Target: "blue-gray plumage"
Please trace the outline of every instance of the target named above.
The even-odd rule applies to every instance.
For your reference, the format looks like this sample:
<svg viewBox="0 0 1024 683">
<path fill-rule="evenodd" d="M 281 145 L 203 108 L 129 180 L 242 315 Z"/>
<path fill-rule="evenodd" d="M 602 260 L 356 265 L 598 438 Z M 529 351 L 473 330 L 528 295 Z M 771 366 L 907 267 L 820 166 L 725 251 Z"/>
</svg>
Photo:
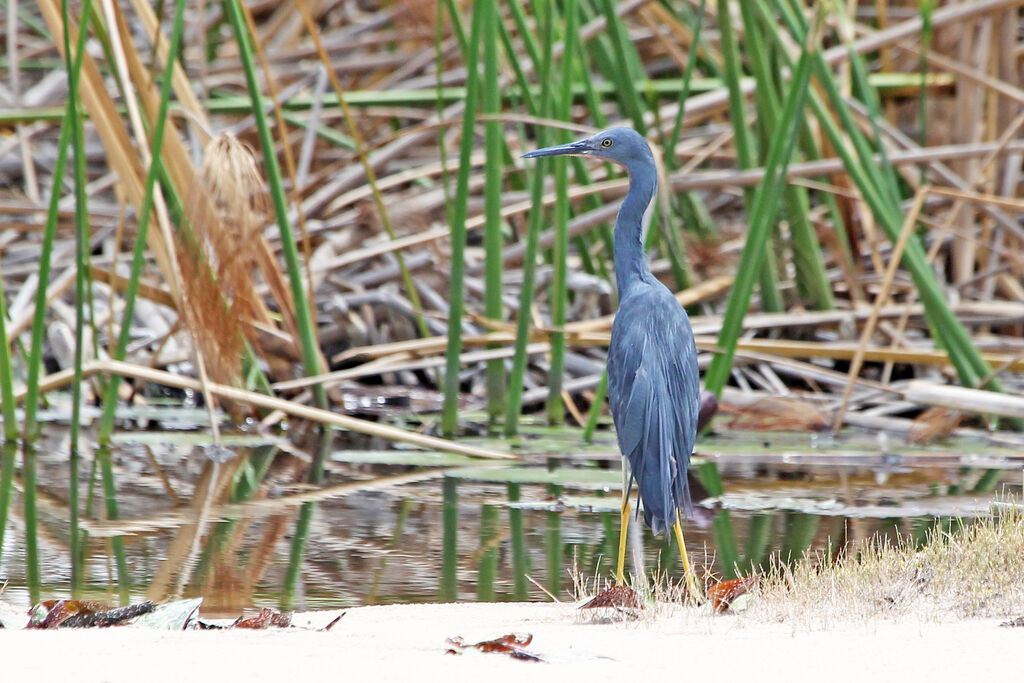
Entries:
<svg viewBox="0 0 1024 683">
<path fill-rule="evenodd" d="M 643 504 L 645 521 L 656 534 L 675 526 L 679 515 L 690 515 L 692 510 L 687 473 L 695 440 L 700 402 L 699 378 L 693 333 L 686 312 L 667 287 L 653 276 L 647 264 L 643 247 L 643 217 L 657 189 L 657 174 L 653 156 L 645 139 L 630 128 L 613 128 L 576 142 L 529 152 L 524 157 L 567 155 L 596 157 L 621 164 L 629 173 L 630 187 L 618 213 L 614 235 L 614 258 L 620 305 L 614 321 L 608 355 L 609 399 L 620 449 L 627 458 Z"/>
</svg>

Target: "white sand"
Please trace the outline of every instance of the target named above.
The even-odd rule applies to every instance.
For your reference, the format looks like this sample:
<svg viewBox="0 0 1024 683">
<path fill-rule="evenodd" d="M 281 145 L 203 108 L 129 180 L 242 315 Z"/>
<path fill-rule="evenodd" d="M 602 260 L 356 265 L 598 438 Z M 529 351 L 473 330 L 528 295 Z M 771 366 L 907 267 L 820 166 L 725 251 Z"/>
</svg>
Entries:
<svg viewBox="0 0 1024 683">
<path fill-rule="evenodd" d="M 717 681 L 894 681 L 1001 680 L 1019 674 L 1024 629 L 999 628 L 997 620 L 974 620 L 943 624 L 877 621 L 824 631 L 784 624 L 756 623 L 742 615 L 713 616 L 691 610 L 630 623 L 586 624 L 571 606 L 548 604 L 452 604 L 351 608 L 331 631 L 209 631 L 163 632 L 131 628 L 45 631 L 0 631 L 0 680 L 7 681 L 324 681 L 500 681 L 535 682 L 646 681 L 655 674 L 664 680 Z M 471 643 L 512 632 L 534 634 L 529 650 L 546 658 L 546 663 L 519 662 L 504 655 L 470 652 L 460 656 L 445 655 L 447 637 L 460 636 Z M 295 624 L 325 625 L 336 611 L 297 616 Z"/>
</svg>

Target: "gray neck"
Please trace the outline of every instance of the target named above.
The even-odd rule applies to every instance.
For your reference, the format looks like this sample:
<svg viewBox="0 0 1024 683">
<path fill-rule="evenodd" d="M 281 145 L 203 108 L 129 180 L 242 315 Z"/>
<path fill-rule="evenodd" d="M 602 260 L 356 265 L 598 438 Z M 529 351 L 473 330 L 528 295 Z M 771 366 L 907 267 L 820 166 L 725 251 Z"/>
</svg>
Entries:
<svg viewBox="0 0 1024 683">
<path fill-rule="evenodd" d="M 643 217 L 655 193 L 657 186 L 656 176 L 651 169 L 643 167 L 634 172 L 633 168 L 627 167 L 630 172 L 630 188 L 619 210 L 614 231 L 614 256 L 616 277 L 620 300 L 629 289 L 645 279 L 651 276 L 646 260 L 643 245 Z"/>
</svg>

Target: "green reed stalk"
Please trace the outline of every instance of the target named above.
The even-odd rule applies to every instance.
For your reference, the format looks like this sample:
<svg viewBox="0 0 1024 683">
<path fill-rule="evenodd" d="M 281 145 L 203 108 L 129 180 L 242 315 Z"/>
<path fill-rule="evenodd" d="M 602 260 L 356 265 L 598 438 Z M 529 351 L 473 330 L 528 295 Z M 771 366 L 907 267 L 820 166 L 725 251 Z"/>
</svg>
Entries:
<svg viewBox="0 0 1024 683">
<path fill-rule="evenodd" d="M 817 237 L 809 219 L 809 197 L 805 188 L 787 184 L 784 189 L 784 202 L 789 220 L 789 227 L 792 238 L 791 244 L 798 288 L 813 309 L 827 309 L 833 306 L 832 293 Z M 776 131 L 781 112 L 781 81 L 771 69 L 772 62 L 762 33 L 769 28 L 757 21 L 754 6 L 760 0 L 740 0 L 740 7 L 746 32 L 745 42 L 755 80 L 758 105 L 758 115 L 765 131 Z M 762 138 L 762 145 L 767 148 L 767 140 Z"/>
<path fill-rule="evenodd" d="M 3 555 L 3 545 L 13 488 L 14 473 L 16 466 L 16 458 L 18 443 L 16 439 L 6 439 L 0 446 L 0 560 Z"/>
<path fill-rule="evenodd" d="M 121 325 L 114 353 L 115 360 L 124 360 L 131 333 L 131 324 L 146 247 L 149 224 L 153 211 L 155 185 L 159 170 L 171 90 L 171 73 L 179 51 L 183 27 L 185 0 L 176 0 L 172 32 L 167 61 L 162 75 L 160 104 L 156 121 L 153 128 L 151 147 L 151 163 L 146 176 L 145 192 L 139 218 L 129 280 L 124 292 L 124 305 Z M 117 406 L 120 378 L 117 374 L 110 376 L 106 389 L 103 408 L 98 434 L 99 448 L 95 454 L 101 470 L 107 518 L 111 520 L 117 519 L 119 515 L 114 476 L 109 445 L 114 425 L 114 416 Z M 123 604 L 130 600 L 130 581 L 122 536 L 113 536 L 111 542 L 118 570 L 120 598 Z"/>
<path fill-rule="evenodd" d="M 536 105 L 534 96 L 528 85 L 528 79 L 521 63 L 520 55 L 516 52 L 511 33 L 504 23 L 498 21 L 498 25 L 502 47 L 508 58 L 506 62 L 512 69 L 517 81 L 520 85 L 519 92 L 522 96 L 522 103 L 526 110 L 532 113 L 536 111 Z M 499 107 L 501 99 L 501 92 L 496 89 Z"/>
<path fill-rule="evenodd" d="M 902 227 L 902 212 L 890 172 L 880 170 L 871 147 L 855 122 L 829 67 L 818 53 L 814 62 L 815 75 L 830 102 L 827 106 L 815 92 L 811 93 L 810 104 L 830 141 L 881 226 L 891 240 L 896 240 Z M 964 384 L 975 387 L 980 378 L 988 375 L 988 367 L 960 322 L 948 307 L 943 291 L 929 265 L 922 246 L 915 237 L 908 242 L 904 255 L 907 268 L 913 277 L 926 312 L 927 318 L 939 345 L 946 349 Z M 807 33 L 807 21 L 802 12 L 782 0 L 776 0 L 775 5 L 792 33 L 799 39 Z M 986 386 L 1000 392 L 1003 385 L 994 377 Z M 883 157 L 883 166 L 892 168 Z M 838 122 L 833 116 L 833 111 L 838 114 Z"/>
<path fill-rule="evenodd" d="M 503 244 L 501 215 L 504 141 L 502 123 L 496 119 L 485 122 L 486 163 L 485 168 L 485 218 L 484 235 L 485 257 L 485 316 L 491 320 L 504 320 L 504 307 L 502 299 L 502 250 Z M 498 114 L 501 110 L 497 51 L 499 38 L 497 0 L 482 0 L 476 5 L 484 12 L 483 49 L 484 68 L 483 109 L 484 114 Z M 493 423 L 504 414 L 507 385 L 504 360 L 499 358 L 487 362 L 486 378 L 488 416 Z"/>
<path fill-rule="evenodd" d="M 528 590 L 527 575 L 529 571 L 529 557 L 526 549 L 525 532 L 522 508 L 510 505 L 508 509 L 508 523 L 512 546 L 512 567 L 513 575 L 512 579 L 513 587 L 512 599 L 516 601 L 528 601 Z M 509 482 L 507 486 L 509 503 L 517 503 L 521 497 L 521 485 Z"/>
<path fill-rule="evenodd" d="M 116 486 L 112 462 L 112 457 L 109 444 L 100 444 L 95 453 L 95 457 L 99 464 L 101 480 L 103 490 L 106 515 L 108 520 L 118 519 L 119 515 Z M 130 602 L 131 581 L 127 563 L 123 536 L 117 535 L 110 539 L 118 575 L 118 591 L 121 604 L 126 604 Z"/>
<path fill-rule="evenodd" d="M 595 84 L 589 75 L 589 58 L 586 46 L 582 41 L 577 41 L 577 61 L 581 75 L 577 80 L 583 84 L 586 106 L 595 126 L 599 128 L 607 128 L 608 121 L 601 108 L 600 99 L 596 91 Z M 605 248 L 597 252 L 596 270 L 602 278 L 611 283 L 615 282 L 612 274 L 613 240 L 612 226 L 607 222 L 602 222 L 596 229 Z M 584 158 L 577 157 L 570 157 L 576 183 L 583 185 L 590 184 L 590 178 Z M 601 198 L 595 195 L 589 195 L 583 199 L 583 209 L 587 211 L 599 208 L 602 203 Z M 611 172 L 617 172 L 611 163 L 605 165 Z M 617 293 L 613 291 L 612 298 L 617 301 Z M 587 16 L 583 11 L 583 19 Z"/>
<path fill-rule="evenodd" d="M 766 32 L 773 40 L 776 55 L 784 65 L 791 69 L 794 64 L 788 53 L 780 31 L 775 30 L 778 21 L 771 8 L 766 3 L 754 3 L 753 7 L 757 12 L 761 22 L 766 28 Z M 835 197 L 832 193 L 824 193 L 822 199 L 827 207 L 842 250 L 836 257 L 844 260 L 852 266 L 852 258 L 849 241 L 845 230 L 843 217 Z M 822 159 L 822 155 L 816 139 L 816 133 L 812 131 L 809 123 L 805 121 L 802 127 L 799 140 L 804 156 L 810 160 Z M 791 32 L 802 36 L 804 32 L 797 28 L 795 16 L 786 12 L 787 8 L 779 6 L 785 22 Z M 809 94 L 812 108 L 816 108 L 820 102 L 818 94 L 813 91 Z M 828 178 L 823 177 L 819 179 L 827 183 Z"/>
<path fill-rule="evenodd" d="M 820 516 L 799 512 L 791 512 L 786 515 L 784 539 L 780 550 L 781 560 L 788 564 L 795 563 L 803 557 L 810 547 L 816 534 L 821 520 Z"/>
<path fill-rule="evenodd" d="M 80 32 L 74 60 L 70 48 L 70 19 L 67 0 L 62 0 L 65 56 L 67 61 L 69 90 L 68 107 L 72 144 L 75 150 L 74 177 L 75 188 L 76 268 L 74 379 L 72 385 L 72 409 L 70 442 L 68 503 L 70 522 L 71 590 L 73 597 L 79 597 L 81 592 L 83 568 L 82 564 L 79 499 L 81 408 L 82 399 L 84 336 L 85 320 L 84 313 L 90 230 L 88 220 L 86 185 L 87 181 L 83 128 L 77 100 L 78 84 L 84 52 L 84 29 Z M 36 350 L 35 323 L 42 325 L 44 319 L 46 280 L 41 278 L 37 293 L 32 352 L 35 359 Z M 50 248 L 44 246 L 43 251 L 48 252 L 52 249 L 51 216 L 53 233 L 55 233 L 57 203 L 52 203 L 43 242 L 50 238 Z M 37 399 L 26 405 L 26 417 L 32 411 L 33 423 L 26 419 L 26 442 L 36 437 L 34 423 Z M 91 0 L 84 0 L 81 16 L 88 16 L 91 9 Z M 63 169 L 60 175 L 55 175 L 54 196 L 58 195 L 58 179 L 63 177 Z M 42 363 L 37 360 L 30 363 L 30 372 Z M 30 383 L 38 389 L 38 373 Z"/>
<path fill-rule="evenodd" d="M 443 8 L 447 10 L 452 23 L 453 33 L 459 46 L 460 52 L 465 56 L 468 48 L 465 30 L 460 11 L 456 0 L 444 0 Z M 442 17 L 442 6 L 439 2 L 438 7 L 438 17 Z M 440 22 L 437 27 L 441 28 Z"/>
<path fill-rule="evenodd" d="M 477 600 L 481 602 L 493 602 L 495 598 L 495 589 L 494 585 L 497 572 L 498 556 L 498 539 L 500 520 L 500 509 L 497 505 L 483 504 L 481 508 L 480 519 L 480 548 L 478 552 L 477 589 Z"/>
<path fill-rule="evenodd" d="M 54 185 L 49 204 L 47 217 L 40 249 L 38 280 L 30 339 L 28 370 L 24 408 L 25 419 L 23 437 L 27 443 L 34 441 L 37 435 L 37 414 L 39 398 L 39 380 L 42 370 L 43 339 L 46 325 L 47 291 L 51 269 L 52 253 L 59 215 L 60 188 L 63 182 L 69 141 L 74 137 L 76 156 L 75 170 L 76 226 L 79 220 L 79 208 L 76 204 L 82 200 L 78 185 L 78 158 L 81 157 L 84 166 L 84 149 L 81 138 L 76 135 L 73 121 L 77 121 L 77 116 L 73 116 L 75 97 L 70 97 L 68 103 L 68 114 L 62 123 L 57 162 L 55 168 Z M 85 194 L 83 182 L 81 194 Z"/>
<path fill-rule="evenodd" d="M 146 175 L 143 202 L 139 214 L 129 280 L 124 291 L 124 305 L 122 313 L 122 322 L 113 355 L 115 360 L 124 360 L 131 335 L 131 326 L 142 268 L 144 261 L 149 227 L 153 212 L 155 185 L 162 163 L 161 156 L 171 93 L 171 75 L 178 56 L 183 28 L 184 0 L 175 0 L 175 16 L 167 59 L 161 78 L 160 103 L 156 120 L 153 126 L 150 152 L 151 163 Z M 109 444 L 114 425 L 114 417 L 118 400 L 118 390 L 121 379 L 118 374 L 110 375 L 104 396 L 103 409 L 98 432 L 99 444 Z"/>
<path fill-rule="evenodd" d="M 521 287 L 512 368 L 509 381 L 509 395 L 504 430 L 505 437 L 512 437 L 517 433 L 527 360 L 526 348 L 530 341 L 531 315 L 534 294 L 539 235 L 542 229 L 543 210 L 542 205 L 545 173 L 548 163 L 547 158 L 536 159 L 530 181 L 531 204 L 536 208 L 529 215 L 523 266 L 523 282 Z M 536 74 L 542 85 L 537 114 L 543 118 L 553 109 L 553 89 L 550 84 L 553 59 L 553 13 L 546 7 L 537 20 L 544 32 L 542 38 L 543 54 L 536 68 Z M 548 138 L 546 129 L 541 126 L 536 130 L 536 143 L 538 147 L 547 146 Z M 524 21 L 519 27 L 520 31 L 526 30 Z"/>
<path fill-rule="evenodd" d="M 26 564 L 26 577 L 29 590 L 30 602 L 35 605 L 40 599 L 41 580 L 39 563 L 38 544 L 37 492 L 36 459 L 33 444 L 24 442 L 22 453 L 23 512 Z"/>
<path fill-rule="evenodd" d="M 562 390 L 564 379 L 565 347 L 565 336 L 562 330 L 566 322 L 568 303 L 567 276 L 569 243 L 568 236 L 569 205 L 568 198 L 568 160 L 555 158 L 554 162 L 556 202 L 555 207 L 555 238 L 553 252 L 554 275 L 550 293 L 551 310 L 550 361 L 548 382 L 549 390 L 546 405 L 549 423 L 560 424 L 564 418 L 564 407 L 562 399 Z M 576 0 L 567 0 L 565 7 L 564 45 L 560 83 L 564 86 L 572 81 L 576 49 L 578 13 L 576 7 Z M 555 114 L 557 120 L 570 120 L 572 99 L 564 89 Z"/>
<path fill-rule="evenodd" d="M 545 549 L 547 564 L 546 581 L 548 591 L 557 598 L 561 590 L 562 572 L 564 565 L 564 548 L 562 542 L 562 514 L 553 510 L 546 513 L 545 542 Z M 562 494 L 562 486 L 553 484 L 548 486 L 548 492 L 552 499 L 557 500 Z"/>
<path fill-rule="evenodd" d="M 441 168 L 440 179 L 445 202 L 446 218 L 451 222 L 451 198 L 449 189 L 450 173 L 445 137 L 448 128 L 444 123 L 444 110 L 445 104 L 442 97 L 444 65 L 443 57 L 444 25 L 444 16 L 445 8 L 443 4 L 437 2 L 435 21 L 435 51 L 436 95 L 435 108 L 439 125 L 437 129 L 437 143 Z M 461 31 L 461 19 L 456 13 L 453 17 L 453 22 L 458 30 Z M 437 384 L 441 385 L 441 376 L 439 370 L 435 374 Z M 453 0 L 449 0 L 446 4 L 450 4 Z M 464 38 L 462 42 L 464 48 Z"/>
<path fill-rule="evenodd" d="M 846 46 L 853 79 L 854 91 L 865 105 L 869 114 L 866 120 L 871 129 L 872 137 L 869 144 L 866 134 L 861 133 L 860 137 L 866 149 L 873 149 L 881 158 L 882 163 L 874 165 L 881 178 L 880 189 L 887 193 L 891 202 L 898 205 L 902 199 L 901 192 L 902 182 L 888 156 L 877 121 L 882 120 L 884 116 L 881 102 L 876 89 L 869 81 L 867 64 L 865 58 L 851 47 Z M 844 7 L 836 6 L 836 16 L 840 25 L 849 27 L 849 33 L 853 33 L 853 28 Z"/>
<path fill-rule="evenodd" d="M 288 214 L 288 202 L 274 142 L 264 109 L 256 73 L 251 42 L 246 23 L 237 0 L 226 0 L 225 5 L 235 36 L 241 62 L 251 102 L 251 108 L 264 156 L 264 166 L 281 238 L 282 253 L 284 257 L 294 301 L 296 320 L 302 352 L 304 371 L 310 375 L 320 373 L 321 366 L 316 328 L 305 292 L 297 242 Z M 321 384 L 313 387 L 317 403 L 322 407 L 327 407 L 327 396 Z"/>
<path fill-rule="evenodd" d="M 684 72 L 678 99 L 678 109 L 666 145 L 666 161 L 675 167 L 675 150 L 679 140 L 685 113 L 685 105 L 691 91 L 691 82 L 693 73 L 698 60 L 701 32 L 705 16 L 707 0 L 701 0 L 698 10 L 691 23 L 692 43 Z"/>
<path fill-rule="evenodd" d="M 626 30 L 620 19 L 615 12 L 615 2 L 611 0 L 601 0 L 601 9 L 606 21 L 606 31 L 611 44 L 615 67 L 612 71 L 612 76 L 616 86 L 615 90 L 619 104 L 626 116 L 632 120 L 635 129 L 643 135 L 646 134 L 646 125 L 643 120 L 641 99 L 629 69 L 626 45 L 629 41 L 626 35 Z"/>
<path fill-rule="evenodd" d="M 86 221 L 85 166 L 84 143 L 80 134 L 81 123 L 77 97 L 72 95 L 67 102 L 58 145 L 58 155 L 54 171 L 54 187 L 50 198 L 40 251 L 38 279 L 30 338 L 30 353 L 26 385 L 24 438 L 26 442 L 34 441 L 37 435 L 37 415 L 39 395 L 39 380 L 42 370 L 42 356 L 46 317 L 46 297 L 51 268 L 52 253 L 59 215 L 60 188 L 64 178 L 69 142 L 75 147 L 75 166 L 76 226 Z M 67 0 L 62 0 L 62 10 L 64 26 L 64 48 L 70 93 L 77 93 L 87 31 L 80 29 L 75 52 L 71 53 Z M 82 18 L 87 17 L 91 7 L 91 0 L 84 0 Z"/>
<path fill-rule="evenodd" d="M 728 92 L 730 119 L 733 126 L 738 165 L 741 170 L 747 170 L 756 166 L 754 138 L 748 125 L 741 85 L 742 74 L 738 46 L 729 10 L 729 0 L 718 0 L 719 25 L 721 37 L 721 48 L 725 69 L 724 78 Z M 754 271 L 760 280 L 761 302 L 762 309 L 766 311 L 784 311 L 784 303 L 778 287 L 778 279 L 775 269 L 775 263 L 769 251 L 765 250 L 762 262 L 754 267 Z M 754 191 L 748 187 L 744 192 L 745 204 L 750 214 L 754 199 Z"/>
<path fill-rule="evenodd" d="M 292 536 L 291 550 L 288 554 L 288 566 L 285 570 L 285 579 L 281 591 L 281 609 L 291 609 L 295 602 L 295 595 L 302 572 L 302 561 L 305 557 L 306 549 L 306 543 L 309 539 L 309 530 L 316 507 L 312 502 L 305 502 L 299 509 L 299 514 L 295 521 L 295 531 Z"/>
<path fill-rule="evenodd" d="M 445 476 L 442 483 L 442 560 L 438 596 L 439 602 L 455 602 L 458 598 L 458 528 L 459 524 L 458 509 L 457 480 L 450 476 Z"/>
<path fill-rule="evenodd" d="M 290 546 L 289 559 L 284 578 L 280 597 L 282 610 L 292 609 L 300 576 L 313 515 L 315 511 L 315 502 L 304 502 L 300 508 Z"/>
<path fill-rule="evenodd" d="M 816 45 L 807 43 L 795 70 L 779 123 L 768 150 L 764 179 L 757 187 L 749 213 L 749 230 L 737 270 L 737 275 L 731 292 L 717 344 L 723 351 L 715 356 L 705 376 L 706 388 L 719 396 L 728 379 L 736 344 L 742 329 L 742 322 L 752 296 L 757 265 L 763 263 L 765 248 L 778 211 L 781 191 L 785 183 L 785 173 L 797 136 L 799 118 L 806 96 L 812 58 L 816 53 Z"/>
<path fill-rule="evenodd" d="M 2 274 L 0 274 L 0 346 L 0 390 L 0 397 L 4 428 L 4 440 L 15 442 L 18 437 L 18 426 L 13 385 L 14 381 L 11 348 L 6 329 L 7 312 L 2 283 Z M 4 528 L 2 523 L 6 510 L 0 510 L 0 546 L 2 546 Z M 0 496 L 4 496 L 4 491 L 0 490 Z M 64 147 L 66 151 L 66 140 Z"/>
<path fill-rule="evenodd" d="M 861 134 L 828 66 L 819 53 L 814 62 L 815 74 L 824 91 L 832 110 L 838 114 L 839 120 L 835 121 L 829 108 L 816 96 L 811 97 L 811 105 L 828 138 L 889 239 L 895 243 L 902 228 L 903 215 L 898 202 L 893 202 L 891 192 L 883 186 L 886 181 L 867 142 Z M 974 387 L 990 374 L 989 366 L 981 356 L 963 325 L 949 307 L 942 288 L 932 270 L 920 241 L 913 237 L 907 243 L 903 256 L 906 268 L 913 278 L 926 313 L 926 317 L 939 345 L 945 348 L 964 385 Z M 790 13 L 783 12 L 783 18 L 791 17 L 789 22 L 798 32 L 806 32 L 806 17 L 790 8 Z M 985 386 L 994 391 L 1003 391 L 1002 383 L 993 376 Z M 847 140 L 853 143 L 852 150 Z"/>
<path fill-rule="evenodd" d="M 715 540 L 716 554 L 720 570 L 724 579 L 736 578 L 738 565 L 740 561 L 739 557 L 738 544 L 731 521 L 730 510 L 722 509 L 716 512 L 712 522 L 712 533 Z M 699 476 L 709 495 L 717 498 L 723 494 L 724 490 L 720 474 L 716 464 L 712 461 L 706 461 L 699 467 Z"/>
<path fill-rule="evenodd" d="M 932 18 L 936 4 L 935 0 L 920 0 L 919 6 L 922 22 L 922 27 L 920 40 L 921 45 L 918 68 L 920 80 L 920 86 L 918 92 L 918 109 L 919 143 L 923 148 L 928 145 L 927 139 L 928 119 L 927 113 L 928 91 L 926 80 L 928 72 L 928 59 L 927 54 L 930 49 L 934 33 Z M 920 170 L 920 183 L 925 183 L 926 169 L 923 165 Z"/>
<path fill-rule="evenodd" d="M 458 426 L 459 379 L 464 309 L 464 285 L 466 230 L 466 222 L 468 211 L 469 179 L 471 172 L 471 156 L 474 145 L 475 114 L 479 99 L 480 79 L 478 68 L 478 55 L 485 11 L 478 5 L 474 7 L 466 60 L 467 78 L 465 107 L 460 144 L 459 166 L 456 179 L 456 192 L 451 223 L 451 270 L 449 300 L 448 334 L 444 383 L 444 399 L 441 425 L 442 433 L 448 436 L 454 435 Z"/>
<path fill-rule="evenodd" d="M 539 75 L 539 71 L 542 61 L 541 53 L 533 33 L 530 29 L 527 18 L 521 3 L 508 3 L 509 10 L 519 36 L 534 67 L 535 74 Z M 538 27 L 543 24 L 542 18 L 549 14 L 546 10 L 534 14 L 535 20 Z M 551 46 L 544 44 L 545 50 Z"/>
<path fill-rule="evenodd" d="M 303 564 L 313 517 L 317 506 L 315 501 L 307 501 L 301 506 L 297 519 L 290 549 L 289 558 L 281 593 L 282 609 L 290 609 L 293 603 Z M 323 464 L 329 454 L 332 442 L 332 431 L 320 428 L 316 433 L 317 447 L 308 478 L 309 483 L 318 486 L 323 485 L 324 473 Z"/>
<path fill-rule="evenodd" d="M 771 528 L 771 514 L 755 514 L 750 520 L 745 547 L 745 556 L 739 564 L 743 573 L 749 575 L 763 571 L 763 566 L 769 550 L 769 536 Z"/>
</svg>

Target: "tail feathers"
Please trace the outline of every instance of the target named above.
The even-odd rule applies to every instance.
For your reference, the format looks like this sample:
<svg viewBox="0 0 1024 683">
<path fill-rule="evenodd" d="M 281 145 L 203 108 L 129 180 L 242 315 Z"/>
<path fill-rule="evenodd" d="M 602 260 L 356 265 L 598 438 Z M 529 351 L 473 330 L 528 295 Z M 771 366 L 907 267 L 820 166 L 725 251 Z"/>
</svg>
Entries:
<svg viewBox="0 0 1024 683">
<path fill-rule="evenodd" d="M 688 482 L 685 477 L 679 477 L 673 484 L 670 491 L 671 495 L 667 497 L 663 495 L 670 488 L 656 479 L 649 477 L 637 478 L 641 500 L 643 504 L 643 512 L 645 521 L 655 534 L 658 535 L 671 529 L 676 520 L 677 509 L 680 519 L 693 516 L 693 509 Z"/>
<path fill-rule="evenodd" d="M 685 447 L 679 431 L 680 427 L 671 413 L 667 402 L 648 400 L 648 417 L 642 438 L 629 459 L 638 485 L 640 497 L 643 504 L 645 521 L 656 535 L 665 532 L 675 524 L 677 512 L 682 516 L 692 516 L 693 509 L 687 477 L 681 464 L 689 462 L 689 453 L 682 453 Z"/>
</svg>

